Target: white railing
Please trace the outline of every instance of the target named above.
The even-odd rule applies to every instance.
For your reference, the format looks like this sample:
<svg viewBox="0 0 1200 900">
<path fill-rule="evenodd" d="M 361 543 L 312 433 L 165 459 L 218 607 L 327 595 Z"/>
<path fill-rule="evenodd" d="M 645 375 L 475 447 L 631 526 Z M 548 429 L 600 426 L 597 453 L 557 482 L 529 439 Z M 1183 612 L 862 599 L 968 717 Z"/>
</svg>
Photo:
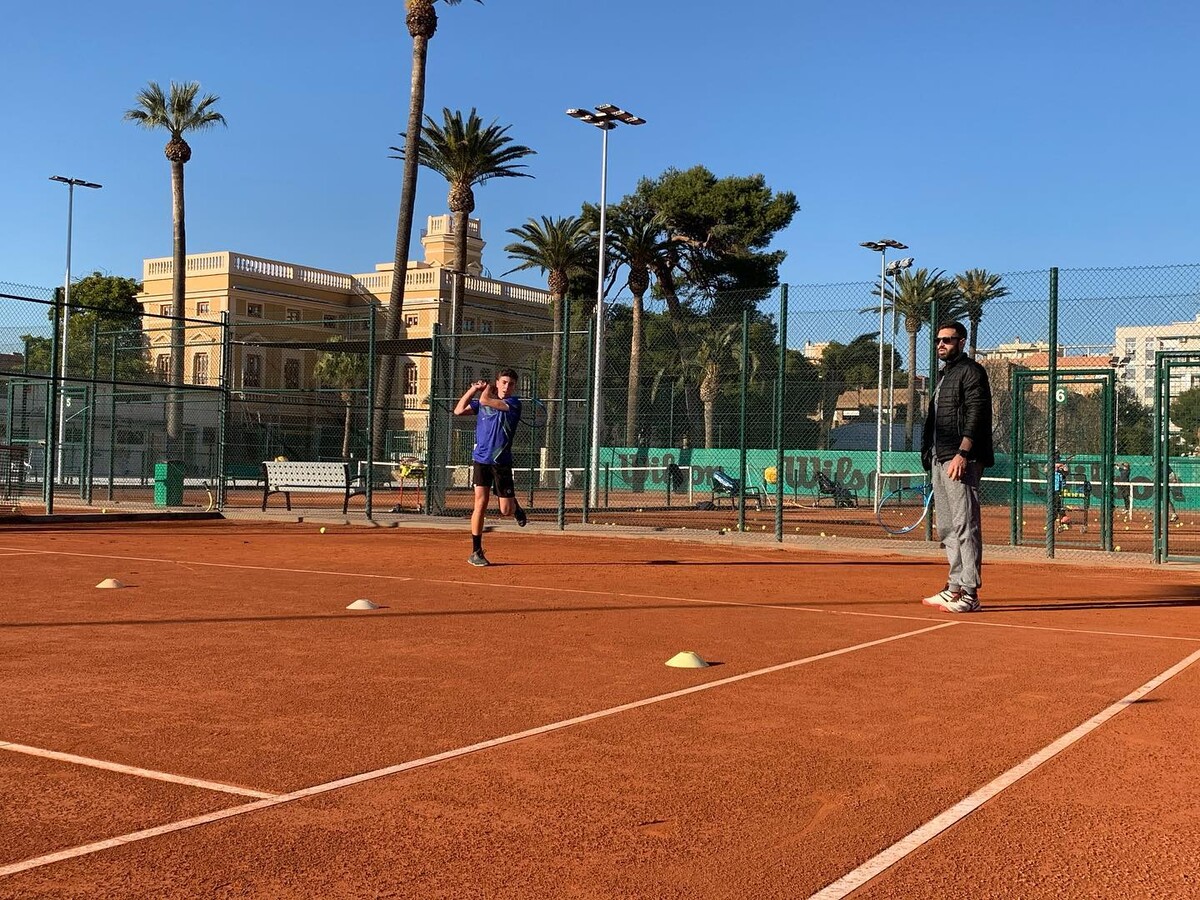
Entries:
<svg viewBox="0 0 1200 900">
<path fill-rule="evenodd" d="M 305 285 L 352 294 L 368 293 L 382 297 L 390 292 L 394 272 L 387 271 L 350 275 L 230 252 L 188 255 L 186 269 L 188 275 L 240 274 L 266 280 Z M 550 294 L 545 290 L 477 276 L 467 276 L 465 285 L 467 293 L 508 300 L 550 305 Z M 405 275 L 405 291 L 436 291 L 448 297 L 453 289 L 453 275 L 450 269 L 443 267 L 408 268 Z M 171 278 L 173 270 L 173 261 L 170 257 L 144 260 L 144 280 Z"/>
<path fill-rule="evenodd" d="M 423 229 L 423 236 L 439 234 L 453 234 L 453 219 L 451 215 L 429 216 L 427 229 Z M 476 219 L 468 219 L 468 237 L 480 238 L 480 221 Z"/>
</svg>

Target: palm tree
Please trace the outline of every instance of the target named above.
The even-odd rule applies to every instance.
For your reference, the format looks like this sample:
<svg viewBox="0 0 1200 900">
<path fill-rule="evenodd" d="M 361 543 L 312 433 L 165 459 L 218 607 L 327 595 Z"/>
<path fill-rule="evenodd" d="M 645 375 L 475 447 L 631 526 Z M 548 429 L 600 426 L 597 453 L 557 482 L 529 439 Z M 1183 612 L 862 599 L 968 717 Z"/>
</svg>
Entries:
<svg viewBox="0 0 1200 900">
<path fill-rule="evenodd" d="M 218 124 L 225 125 L 227 120 L 213 108 L 220 101 L 218 96 L 209 94 L 199 97 L 201 86 L 196 82 L 178 83 L 171 81 L 168 93 L 156 82 L 151 82 L 135 96 L 136 107 L 125 111 L 123 118 L 147 129 L 165 129 L 171 136 L 163 150 L 171 166 L 173 234 L 172 313 L 170 368 L 171 398 L 167 408 L 168 453 L 173 456 L 179 453 L 181 409 L 179 391 L 183 384 L 185 335 L 186 241 L 184 187 L 184 166 L 191 159 L 192 151 L 183 134 L 206 130 Z"/>
<path fill-rule="evenodd" d="M 649 287 L 651 269 L 666 249 L 667 241 L 661 217 L 646 210 L 635 211 L 617 205 L 609 214 L 610 233 L 607 237 L 607 245 L 616 264 L 628 266 L 627 284 L 633 297 L 632 312 L 632 327 L 627 395 L 625 446 L 633 446 L 637 443 L 638 422 L 640 414 L 640 375 L 642 346 L 644 342 L 644 296 Z"/>
<path fill-rule="evenodd" d="M 955 283 L 946 277 L 943 270 L 932 273 L 926 268 L 900 271 L 894 278 L 895 287 L 885 286 L 883 293 L 885 310 L 894 308 L 897 315 L 902 315 L 908 338 L 908 355 L 909 375 L 906 392 L 905 425 L 905 448 L 911 450 L 915 417 L 913 413 L 916 400 L 917 340 L 921 327 L 930 320 L 931 304 L 936 298 L 940 322 L 963 316 L 963 307 Z M 868 310 L 878 313 L 878 305 Z"/>
<path fill-rule="evenodd" d="M 348 461 L 350 457 L 349 449 L 354 392 L 363 388 L 367 379 L 369 370 L 367 357 L 360 353 L 348 353 L 332 350 L 323 353 L 314 366 L 313 375 L 319 385 L 338 390 L 339 396 L 345 407 L 342 453 L 343 460 Z M 341 338 L 333 338 L 330 343 L 336 343 Z"/>
<path fill-rule="evenodd" d="M 592 257 L 592 238 L 586 222 L 576 217 L 551 218 L 543 216 L 540 223 L 530 218 L 524 225 L 506 230 L 518 241 L 505 246 L 505 252 L 520 263 L 504 274 L 526 269 L 536 268 L 547 274 L 552 307 L 553 321 L 547 411 L 547 423 L 554 423 L 555 407 L 560 392 L 558 383 L 564 330 L 563 302 L 572 276 L 586 274 Z M 552 446 L 553 427 L 546 427 L 547 447 Z"/>
<path fill-rule="evenodd" d="M 961 299 L 962 313 L 969 321 L 969 338 L 970 354 L 973 359 L 977 351 L 978 327 L 983 315 L 983 308 L 986 303 L 1009 295 L 1009 289 L 1001 284 L 1001 276 L 982 269 L 970 269 L 955 276 L 955 282 Z"/>
<path fill-rule="evenodd" d="M 715 408 L 725 374 L 731 366 L 741 368 L 742 327 L 740 322 L 722 325 L 701 319 L 698 323 L 703 330 L 696 334 L 687 352 L 679 355 L 670 365 L 656 372 L 651 398 L 652 403 L 664 378 L 669 378 L 681 386 L 693 385 L 697 387 L 703 410 L 703 426 L 704 448 L 712 449 L 714 441 Z M 750 370 L 747 375 L 753 381 L 760 361 L 754 350 L 748 350 L 747 357 Z"/>
<path fill-rule="evenodd" d="M 415 207 L 418 169 L 418 161 L 415 157 L 404 162 L 394 252 L 393 274 L 384 328 L 384 339 L 391 341 L 399 339 L 402 329 L 405 280 Z M 419 134 L 424 111 L 427 54 L 429 42 L 436 32 L 438 20 L 433 0 L 405 0 L 407 9 L 406 24 L 413 41 L 413 56 L 408 120 L 405 134 Z M 376 391 L 377 414 L 375 418 L 374 446 L 383 449 L 394 383 L 397 361 L 393 354 L 383 354 L 380 359 Z M 461 0 L 441 0 L 448 6 L 458 5 Z"/>
<path fill-rule="evenodd" d="M 475 208 L 474 186 L 499 177 L 533 177 L 521 170 L 525 165 L 516 161 L 537 152 L 527 147 L 513 143 L 507 132 L 511 126 L 501 126 L 495 121 L 485 126 L 473 107 L 465 120 L 461 112 L 444 108 L 441 125 L 427 115 L 416 145 L 419 164 L 440 174 L 449 182 L 448 207 L 451 213 L 455 239 L 455 276 L 460 300 L 452 330 L 453 335 L 460 333 L 463 313 L 469 217 Z M 408 160 L 404 148 L 392 147 L 399 159 Z"/>
</svg>

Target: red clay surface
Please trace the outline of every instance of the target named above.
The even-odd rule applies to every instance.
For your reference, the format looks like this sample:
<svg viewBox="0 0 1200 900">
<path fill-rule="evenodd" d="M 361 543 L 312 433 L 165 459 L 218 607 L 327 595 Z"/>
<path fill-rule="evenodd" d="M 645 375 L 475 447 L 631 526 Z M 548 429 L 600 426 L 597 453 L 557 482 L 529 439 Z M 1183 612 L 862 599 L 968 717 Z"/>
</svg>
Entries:
<svg viewBox="0 0 1200 900">
<path fill-rule="evenodd" d="M 649 492 L 643 497 L 627 492 L 614 492 L 588 513 L 593 524 L 718 531 L 737 530 L 738 511 L 723 499 L 720 509 L 700 510 L 684 496 L 674 498 L 671 507 L 664 506 L 664 492 Z M 888 539 L 902 545 L 924 541 L 924 525 L 907 535 L 889 537 L 881 529 L 868 499 L 855 508 L 810 507 L 805 500 L 784 502 L 783 528 L 785 535 L 836 536 L 843 541 Z M 98 486 L 92 504 L 83 504 L 76 491 L 60 491 L 55 507 L 57 513 L 91 513 L 153 510 L 153 488 L 120 487 L 112 502 Z M 1126 553 L 1152 553 L 1153 535 L 1149 509 L 1138 507 L 1129 519 L 1119 510 L 1112 524 L 1113 544 Z M 1056 533 L 1058 547 L 1082 549 L 1102 549 L 1098 508 L 1090 509 L 1085 529 L 1081 508 L 1070 506 L 1071 526 Z M 373 502 L 376 517 L 387 521 L 396 513 L 401 519 L 419 512 L 424 493 L 411 487 L 402 494 L 390 486 L 375 490 Z M 1200 557 L 1200 513 L 1185 509 L 1169 527 L 1172 556 Z M 298 516 L 327 516 L 341 514 L 342 493 L 301 492 L 292 495 L 292 512 Z M 1008 545 L 1011 540 L 1011 518 L 1008 506 L 986 505 L 981 512 L 985 541 L 992 545 Z M 1026 546 L 1041 546 L 1045 544 L 1046 507 L 1030 503 L 1024 506 L 1019 540 Z M 518 495 L 534 521 L 557 522 L 557 491 L 539 488 L 531 505 L 527 492 Z M 228 491 L 226 511 L 232 518 L 259 510 L 262 500 L 261 489 L 238 488 Z M 775 533 L 775 509 L 767 503 L 761 511 L 749 502 L 745 518 L 747 531 Z M 472 500 L 469 490 L 451 489 L 446 493 L 446 512 L 469 517 Z M 566 522 L 582 522 L 583 493 L 574 489 L 566 494 Z M 182 509 L 197 511 L 207 508 L 209 496 L 201 489 L 187 488 Z M 360 521 L 365 518 L 365 498 L 356 495 L 349 502 L 347 518 Z M 269 497 L 267 510 L 279 514 L 287 509 L 282 493 Z M 31 515 L 41 510 L 31 497 L 20 508 Z M 694 492 L 693 501 L 708 500 L 707 491 Z"/>
<path fill-rule="evenodd" d="M 460 531 L 215 523 L 0 530 L 0 562 L 9 588 L 0 607 L 0 740 L 270 792 L 300 789 L 687 688 L 882 639 L 897 639 L 619 713 L 303 799 L 0 877 L 0 897 L 807 897 L 1200 648 L 1200 593 L 1195 570 L 1091 568 L 1036 562 L 988 563 L 982 613 L 956 618 L 913 602 L 943 583 L 941 558 L 847 556 L 797 550 L 498 530 L 484 539 L 493 568 L 466 567 L 469 542 Z M 860 890 L 854 897 L 1188 896 L 1188 861 L 1200 857 L 1200 831 L 1189 825 L 1200 775 L 1194 744 L 1200 663 L 1128 709 Z M 0 832 L 10 836 L 0 866 L 251 800 L 0 751 Z M 666 668 L 662 661 L 686 648 L 723 664 L 699 671 Z M 344 610 L 358 596 L 386 605 L 375 613 Z M 92 589 L 105 576 L 134 585 L 118 592 Z"/>
</svg>

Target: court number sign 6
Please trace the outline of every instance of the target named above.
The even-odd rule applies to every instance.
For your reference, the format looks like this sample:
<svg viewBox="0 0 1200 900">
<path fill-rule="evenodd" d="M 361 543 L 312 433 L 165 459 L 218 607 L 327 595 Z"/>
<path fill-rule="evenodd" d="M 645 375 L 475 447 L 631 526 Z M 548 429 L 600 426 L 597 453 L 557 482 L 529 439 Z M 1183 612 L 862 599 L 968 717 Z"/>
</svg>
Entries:
<svg viewBox="0 0 1200 900">
<path fill-rule="evenodd" d="M 1060 387 L 1055 390 L 1055 398 L 1057 403 L 1064 403 L 1067 398 L 1067 392 L 1064 388 Z"/>
</svg>

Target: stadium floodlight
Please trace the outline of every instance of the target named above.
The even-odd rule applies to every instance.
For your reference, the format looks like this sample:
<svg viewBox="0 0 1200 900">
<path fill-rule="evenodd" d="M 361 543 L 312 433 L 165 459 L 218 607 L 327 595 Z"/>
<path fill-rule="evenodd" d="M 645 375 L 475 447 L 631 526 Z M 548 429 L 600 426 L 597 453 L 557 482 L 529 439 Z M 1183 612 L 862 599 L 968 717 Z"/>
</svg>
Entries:
<svg viewBox="0 0 1200 900">
<path fill-rule="evenodd" d="M 68 328 L 70 312 L 70 301 L 73 212 L 73 193 L 76 186 L 92 189 L 100 189 L 102 185 L 81 179 L 66 177 L 58 175 L 48 177 L 52 181 L 68 185 L 68 213 L 66 255 L 66 270 L 64 284 L 61 321 L 60 370 L 61 386 L 58 400 L 59 412 L 59 428 L 55 479 L 61 482 L 63 474 L 63 460 L 62 447 L 65 437 L 66 413 L 66 379 L 68 367 Z M 53 496 L 51 487 L 47 485 L 48 515 L 52 512 Z"/>
<path fill-rule="evenodd" d="M 592 509 L 598 505 L 599 495 L 598 488 L 600 436 L 603 419 L 602 392 L 604 322 L 603 309 L 605 272 L 607 159 L 608 147 L 608 132 L 621 124 L 633 126 L 645 124 L 646 120 L 612 104 L 599 104 L 592 110 L 572 108 L 565 111 L 568 116 L 599 128 L 602 132 L 602 156 L 600 202 L 598 281 L 597 288 L 592 425 L 589 498 Z"/>
<path fill-rule="evenodd" d="M 881 275 L 879 291 L 879 342 L 876 405 L 876 460 L 874 490 L 874 509 L 878 513 L 882 481 L 883 455 L 882 411 L 883 379 L 883 362 L 885 335 L 885 287 L 889 272 L 886 255 L 888 249 L 906 250 L 908 246 L 891 238 L 882 238 L 877 241 L 860 242 L 860 246 L 881 254 Z M 913 262 L 911 257 L 906 259 L 909 266 Z M 889 433 L 891 429 L 891 421 L 889 416 Z"/>
</svg>

